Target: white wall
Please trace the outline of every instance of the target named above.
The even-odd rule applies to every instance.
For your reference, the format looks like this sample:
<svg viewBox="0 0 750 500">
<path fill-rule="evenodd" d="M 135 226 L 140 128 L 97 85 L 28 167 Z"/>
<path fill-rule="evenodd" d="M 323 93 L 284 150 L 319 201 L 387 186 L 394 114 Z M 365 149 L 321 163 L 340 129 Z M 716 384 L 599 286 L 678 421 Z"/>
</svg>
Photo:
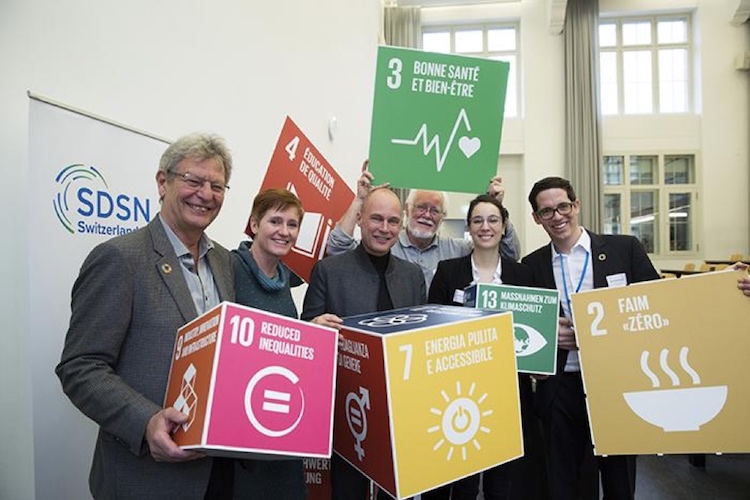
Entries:
<svg viewBox="0 0 750 500">
<path fill-rule="evenodd" d="M 222 214 L 208 233 L 227 246 L 234 247 L 242 235 L 251 199 L 259 186 L 285 116 L 289 114 L 352 185 L 362 160 L 367 155 L 375 54 L 380 26 L 380 0 L 350 0 L 254 2 L 239 0 L 218 0 L 214 2 L 133 0 L 129 2 L 6 0 L 0 2 L 0 111 L 0 160 L 4 181 L 0 187 L 5 206 L 0 217 L 7 236 L 1 250 L 3 284 L 0 298 L 6 323 L 0 357 L 0 499 L 34 499 L 34 482 L 29 362 L 31 350 L 45 347 L 28 345 L 28 280 L 27 235 L 35 229 L 26 227 L 26 193 L 31 190 L 26 173 L 28 112 L 27 89 L 88 111 L 171 139 L 194 130 L 212 130 L 225 136 L 234 153 L 236 168 Z M 334 143 L 328 140 L 326 127 L 329 114 L 338 117 L 339 134 Z"/>
</svg>

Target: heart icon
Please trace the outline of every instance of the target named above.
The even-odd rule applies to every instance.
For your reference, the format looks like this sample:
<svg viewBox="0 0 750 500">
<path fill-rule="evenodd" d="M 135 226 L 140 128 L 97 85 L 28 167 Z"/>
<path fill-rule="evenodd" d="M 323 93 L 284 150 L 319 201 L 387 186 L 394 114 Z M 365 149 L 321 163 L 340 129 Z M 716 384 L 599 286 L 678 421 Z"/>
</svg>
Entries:
<svg viewBox="0 0 750 500">
<path fill-rule="evenodd" d="M 471 138 L 464 136 L 459 139 L 459 147 L 466 157 L 470 158 L 480 149 L 481 145 L 481 140 L 477 137 Z"/>
</svg>

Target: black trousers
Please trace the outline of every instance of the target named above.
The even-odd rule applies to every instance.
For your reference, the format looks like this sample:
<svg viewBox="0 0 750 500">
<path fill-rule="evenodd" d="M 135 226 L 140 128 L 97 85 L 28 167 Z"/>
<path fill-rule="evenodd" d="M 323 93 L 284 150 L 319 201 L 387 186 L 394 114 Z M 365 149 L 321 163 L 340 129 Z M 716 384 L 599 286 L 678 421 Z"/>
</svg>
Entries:
<svg viewBox="0 0 750 500">
<path fill-rule="evenodd" d="M 598 485 L 600 476 L 605 500 L 634 500 L 636 464 L 635 456 L 622 456 L 594 457 L 584 392 L 580 372 L 567 372 L 559 376 L 561 380 L 550 406 L 542 416 L 545 434 L 552 499 L 557 500 L 576 500 L 584 498 L 598 499 Z M 586 463 L 595 464 L 595 467 L 585 468 Z"/>
</svg>

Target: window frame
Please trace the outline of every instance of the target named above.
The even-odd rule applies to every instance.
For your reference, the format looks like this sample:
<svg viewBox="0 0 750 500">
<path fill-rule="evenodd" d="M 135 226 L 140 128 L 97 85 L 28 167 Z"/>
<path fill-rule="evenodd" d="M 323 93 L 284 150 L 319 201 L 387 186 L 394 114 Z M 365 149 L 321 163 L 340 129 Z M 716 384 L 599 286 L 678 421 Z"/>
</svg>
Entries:
<svg viewBox="0 0 750 500">
<path fill-rule="evenodd" d="M 656 192 L 657 198 L 654 230 L 657 235 L 653 252 L 649 252 L 649 256 L 660 258 L 698 258 L 703 247 L 701 225 L 701 210 L 700 154 L 698 150 L 682 151 L 669 151 L 659 152 L 648 151 L 628 152 L 608 152 L 603 155 L 600 170 L 602 181 L 602 200 L 606 200 L 606 195 L 620 195 L 619 234 L 632 234 L 631 193 L 642 192 L 652 191 Z M 669 214 L 670 210 L 669 204 L 670 196 L 675 194 L 689 194 L 691 198 L 691 214 L 689 228 L 692 238 L 692 248 L 684 250 L 671 250 L 670 245 L 670 217 L 664 218 L 664 214 Z M 693 175 L 692 183 L 666 184 L 665 158 L 676 157 L 692 157 Z M 656 167 L 658 171 L 655 182 L 648 184 L 631 184 L 631 159 L 635 156 L 657 157 Z M 605 183 L 605 159 L 609 157 L 621 157 L 623 161 L 622 170 L 622 183 L 615 185 Z M 606 216 L 606 207 L 601 215 Z M 605 230 L 604 234 L 612 234 Z"/>
<path fill-rule="evenodd" d="M 504 118 L 514 119 L 523 117 L 523 107 L 521 78 L 522 58 L 520 28 L 520 21 L 494 21 L 493 22 L 444 24 L 422 25 L 419 40 L 419 49 L 423 48 L 423 38 L 426 33 L 443 33 L 448 32 L 450 37 L 450 54 L 490 59 L 505 56 L 512 56 L 516 57 L 515 68 L 511 67 L 506 95 L 506 106 L 504 110 Z M 515 51 L 488 51 L 488 31 L 495 29 L 508 29 L 513 28 L 515 35 Z M 482 44 L 483 50 L 479 52 L 456 52 L 456 31 L 482 30 Z M 513 87 L 515 88 L 515 110 L 508 110 L 508 96 Z"/>
<path fill-rule="evenodd" d="M 616 113 L 608 113 L 603 116 L 675 115 L 694 114 L 697 108 L 695 100 L 695 44 L 693 30 L 693 14 L 689 12 L 674 12 L 669 14 L 651 15 L 617 16 L 601 16 L 598 25 L 598 30 L 603 25 L 615 25 L 615 31 L 616 41 L 614 46 L 602 47 L 598 41 L 599 65 L 601 70 L 601 53 L 615 54 L 616 62 L 617 109 Z M 625 90 L 624 53 L 637 51 L 649 51 L 651 58 L 651 98 L 652 108 L 650 112 L 625 112 Z M 686 109 L 682 111 L 662 111 L 659 54 L 662 49 L 685 49 L 687 56 L 686 67 Z M 686 42 L 658 43 L 658 22 L 684 20 L 686 24 Z M 623 25 L 635 22 L 648 22 L 650 26 L 650 43 L 625 45 L 623 41 Z M 601 73 L 598 80 L 598 86 L 602 87 L 602 78 Z M 600 108 L 605 109 L 604 104 L 600 100 Z"/>
</svg>

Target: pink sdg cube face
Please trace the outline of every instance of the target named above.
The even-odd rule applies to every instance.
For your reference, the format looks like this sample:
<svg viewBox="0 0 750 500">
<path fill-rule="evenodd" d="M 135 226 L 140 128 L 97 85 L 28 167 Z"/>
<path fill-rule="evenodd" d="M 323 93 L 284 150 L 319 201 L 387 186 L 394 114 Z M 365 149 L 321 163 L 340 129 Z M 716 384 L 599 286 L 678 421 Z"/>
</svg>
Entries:
<svg viewBox="0 0 750 500">
<path fill-rule="evenodd" d="M 228 305 L 218 352 L 219 361 L 213 386 L 207 446 L 296 456 L 328 456 L 330 452 L 336 336 L 335 332 L 287 318 L 234 305 Z"/>
</svg>

